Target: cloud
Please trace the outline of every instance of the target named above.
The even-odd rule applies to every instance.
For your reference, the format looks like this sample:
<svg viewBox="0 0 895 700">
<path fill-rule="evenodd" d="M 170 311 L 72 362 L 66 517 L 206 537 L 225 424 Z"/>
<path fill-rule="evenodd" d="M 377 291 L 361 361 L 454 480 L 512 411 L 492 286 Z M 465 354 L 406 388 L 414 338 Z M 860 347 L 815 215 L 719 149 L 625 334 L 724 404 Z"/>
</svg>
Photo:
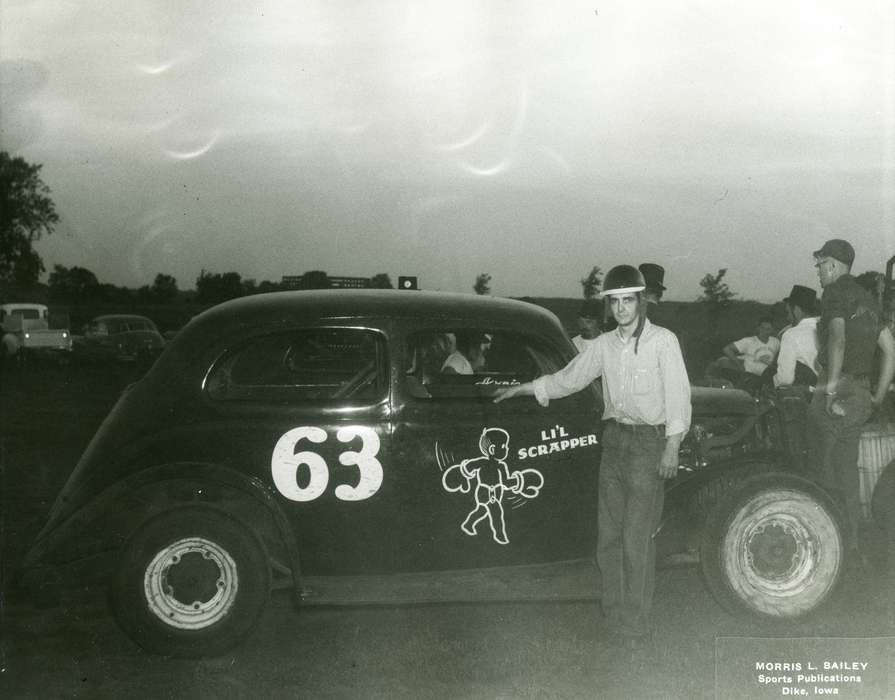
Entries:
<svg viewBox="0 0 895 700">
<path fill-rule="evenodd" d="M 41 62 L 26 60 L 0 60 L 0 95 L 2 95 L 2 119 L 0 119 L 0 148 L 15 154 L 37 140 L 43 134 L 43 122 L 41 111 L 31 104 L 46 87 L 48 80 L 48 70 Z"/>
</svg>

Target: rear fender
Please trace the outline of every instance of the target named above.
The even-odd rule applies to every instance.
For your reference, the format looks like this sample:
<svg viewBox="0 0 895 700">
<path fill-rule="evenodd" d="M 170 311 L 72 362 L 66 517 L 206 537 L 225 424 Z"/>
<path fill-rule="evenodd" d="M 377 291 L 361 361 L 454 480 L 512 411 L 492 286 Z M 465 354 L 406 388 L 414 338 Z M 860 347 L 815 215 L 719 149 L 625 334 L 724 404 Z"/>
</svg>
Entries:
<svg viewBox="0 0 895 700">
<path fill-rule="evenodd" d="M 24 571 L 71 566 L 85 560 L 96 562 L 89 567 L 98 579 L 109 571 L 122 544 L 143 522 L 167 509 L 198 503 L 212 505 L 231 514 L 256 532 L 268 550 L 275 573 L 291 575 L 291 585 L 300 590 L 301 572 L 298 548 L 287 519 L 272 494 L 260 480 L 220 465 L 203 463 L 171 463 L 142 470 L 114 484 L 97 495 L 56 527 L 46 533 L 31 547 L 24 564 Z"/>
</svg>

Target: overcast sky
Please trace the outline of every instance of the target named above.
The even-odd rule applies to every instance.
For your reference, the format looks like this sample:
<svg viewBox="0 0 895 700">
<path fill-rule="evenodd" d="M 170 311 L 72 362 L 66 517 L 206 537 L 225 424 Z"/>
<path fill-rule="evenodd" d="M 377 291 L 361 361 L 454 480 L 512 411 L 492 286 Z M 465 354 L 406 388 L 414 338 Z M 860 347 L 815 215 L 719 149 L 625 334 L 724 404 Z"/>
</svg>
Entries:
<svg viewBox="0 0 895 700">
<path fill-rule="evenodd" d="M 655 2 L 340 0 L 113 2 L 0 0 L 1 147 L 42 167 L 61 219 L 57 232 L 36 245 L 46 265 L 87 266 L 103 281 L 132 287 L 150 283 L 158 272 L 175 275 L 181 288 L 192 288 L 201 269 L 263 280 L 320 268 L 332 275 L 416 274 L 423 288 L 470 292 L 478 272 L 490 272 L 497 295 L 581 296 L 580 280 L 592 266 L 654 261 L 666 266 L 667 299 L 694 299 L 703 274 L 729 267 L 727 282 L 743 298 L 776 301 L 796 282 L 818 288 L 810 253 L 830 237 L 847 237 L 857 249 L 855 272 L 882 268 L 895 249 L 895 3 L 860 1 Z"/>
</svg>

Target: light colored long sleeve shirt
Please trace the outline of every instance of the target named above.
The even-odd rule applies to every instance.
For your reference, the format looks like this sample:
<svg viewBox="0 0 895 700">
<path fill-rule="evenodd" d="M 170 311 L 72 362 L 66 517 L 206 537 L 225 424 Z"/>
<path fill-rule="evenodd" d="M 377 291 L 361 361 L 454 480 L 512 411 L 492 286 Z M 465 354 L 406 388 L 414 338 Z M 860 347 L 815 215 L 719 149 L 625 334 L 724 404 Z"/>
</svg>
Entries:
<svg viewBox="0 0 895 700">
<path fill-rule="evenodd" d="M 813 370 L 815 374 L 819 374 L 819 367 L 817 363 L 818 353 L 817 324 L 819 320 L 816 316 L 802 319 L 799 323 L 785 331 L 781 336 L 780 349 L 777 361 L 777 371 L 774 377 L 774 386 L 794 384 L 796 363 L 801 362 Z"/>
<path fill-rule="evenodd" d="M 575 336 L 571 339 L 579 353 L 583 351 L 587 346 L 593 342 L 596 338 L 589 339 L 585 338 L 579 334 Z"/>
<path fill-rule="evenodd" d="M 685 432 L 689 429 L 692 411 L 689 381 L 677 337 L 670 331 L 646 321 L 635 353 L 636 337 L 624 339 L 618 329 L 600 335 L 567 365 L 556 373 L 540 377 L 533 382 L 535 399 L 546 407 L 550 399 L 561 398 L 581 390 L 597 378 L 601 378 L 605 407 L 603 419 L 614 419 L 623 423 L 658 425 L 665 424 L 666 436 Z"/>
</svg>

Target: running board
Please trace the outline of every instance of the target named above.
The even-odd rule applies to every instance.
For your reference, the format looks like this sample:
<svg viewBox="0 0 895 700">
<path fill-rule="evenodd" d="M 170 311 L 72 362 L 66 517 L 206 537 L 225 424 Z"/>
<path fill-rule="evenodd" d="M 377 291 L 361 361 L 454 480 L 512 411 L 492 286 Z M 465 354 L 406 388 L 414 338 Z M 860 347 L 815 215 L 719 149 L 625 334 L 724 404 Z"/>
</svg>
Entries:
<svg viewBox="0 0 895 700">
<path fill-rule="evenodd" d="M 390 605 L 459 602 L 544 601 L 570 601 L 593 600 L 599 598 L 600 578 L 595 562 L 587 560 L 570 561 L 546 564 L 484 569 L 378 575 L 303 577 L 301 599 L 303 605 Z"/>
</svg>

